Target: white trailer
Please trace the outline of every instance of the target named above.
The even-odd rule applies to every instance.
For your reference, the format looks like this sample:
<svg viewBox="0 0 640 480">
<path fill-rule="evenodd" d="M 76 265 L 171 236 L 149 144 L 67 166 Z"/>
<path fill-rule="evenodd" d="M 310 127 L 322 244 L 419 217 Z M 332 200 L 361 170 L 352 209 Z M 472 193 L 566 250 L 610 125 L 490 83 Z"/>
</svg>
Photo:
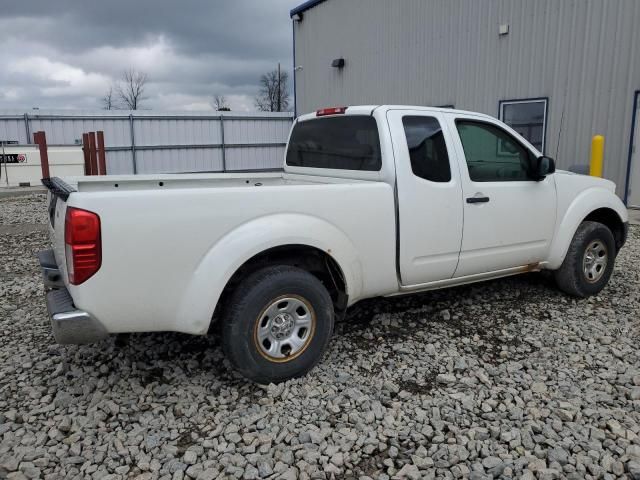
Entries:
<svg viewBox="0 0 640 480">
<path fill-rule="evenodd" d="M 38 145 L 0 145 L 0 187 L 36 186 L 41 184 L 42 172 L 40 151 Z M 80 176 L 84 174 L 84 164 L 82 146 L 48 146 L 48 161 L 51 176 Z"/>
</svg>

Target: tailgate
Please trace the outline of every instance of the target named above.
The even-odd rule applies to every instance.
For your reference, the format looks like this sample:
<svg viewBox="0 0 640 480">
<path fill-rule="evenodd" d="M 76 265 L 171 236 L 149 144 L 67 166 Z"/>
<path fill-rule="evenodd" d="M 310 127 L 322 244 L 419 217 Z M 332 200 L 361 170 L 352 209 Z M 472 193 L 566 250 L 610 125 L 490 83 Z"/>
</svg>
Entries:
<svg viewBox="0 0 640 480">
<path fill-rule="evenodd" d="M 43 179 L 42 182 L 49 191 L 48 196 L 48 224 L 49 236 L 56 262 L 66 286 L 68 279 L 66 270 L 64 234 L 65 236 L 65 220 L 67 200 L 72 193 L 77 191 L 61 179 L 56 177 L 48 179 Z"/>
</svg>

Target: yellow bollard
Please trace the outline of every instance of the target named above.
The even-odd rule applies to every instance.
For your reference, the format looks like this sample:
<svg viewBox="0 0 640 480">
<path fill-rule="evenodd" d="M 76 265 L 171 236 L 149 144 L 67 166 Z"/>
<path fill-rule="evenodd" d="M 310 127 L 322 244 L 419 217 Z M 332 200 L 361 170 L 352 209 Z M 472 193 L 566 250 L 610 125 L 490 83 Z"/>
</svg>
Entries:
<svg viewBox="0 0 640 480">
<path fill-rule="evenodd" d="M 591 176 L 602 177 L 603 173 L 604 149 L 605 138 L 601 135 L 597 135 L 593 137 L 592 142 L 591 151 L 590 168 L 589 172 Z"/>
</svg>

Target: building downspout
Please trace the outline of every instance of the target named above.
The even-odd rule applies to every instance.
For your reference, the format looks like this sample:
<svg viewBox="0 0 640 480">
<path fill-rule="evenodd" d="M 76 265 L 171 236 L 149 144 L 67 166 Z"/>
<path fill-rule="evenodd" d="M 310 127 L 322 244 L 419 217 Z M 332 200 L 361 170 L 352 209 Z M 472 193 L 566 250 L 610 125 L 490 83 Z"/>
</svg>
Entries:
<svg viewBox="0 0 640 480">
<path fill-rule="evenodd" d="M 296 50 L 295 45 L 296 47 L 295 36 L 295 20 L 292 20 L 292 26 L 293 48 L 293 92 L 294 120 L 297 116 L 297 101 L 296 80 L 296 76 L 297 72 L 296 67 Z"/>
</svg>

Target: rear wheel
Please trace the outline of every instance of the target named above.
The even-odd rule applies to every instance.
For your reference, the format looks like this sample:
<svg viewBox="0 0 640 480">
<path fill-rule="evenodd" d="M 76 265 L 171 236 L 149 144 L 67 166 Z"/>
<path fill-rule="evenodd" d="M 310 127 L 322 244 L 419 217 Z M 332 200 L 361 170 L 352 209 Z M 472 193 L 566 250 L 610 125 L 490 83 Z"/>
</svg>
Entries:
<svg viewBox="0 0 640 480">
<path fill-rule="evenodd" d="M 274 383 L 304 375 L 319 361 L 328 344 L 333 328 L 334 315 L 332 302 L 329 293 L 320 281 L 305 270 L 288 266 L 266 267 L 252 274 L 237 287 L 229 301 L 222 327 L 222 344 L 227 357 L 235 368 L 246 377 L 259 383 Z"/>
<path fill-rule="evenodd" d="M 614 237 L 609 228 L 599 222 L 586 221 L 579 226 L 571 243 L 563 264 L 555 273 L 555 278 L 560 289 L 571 295 L 579 297 L 585 297 L 597 294 L 605 287 L 609 280 L 613 270 L 616 252 Z"/>
</svg>

